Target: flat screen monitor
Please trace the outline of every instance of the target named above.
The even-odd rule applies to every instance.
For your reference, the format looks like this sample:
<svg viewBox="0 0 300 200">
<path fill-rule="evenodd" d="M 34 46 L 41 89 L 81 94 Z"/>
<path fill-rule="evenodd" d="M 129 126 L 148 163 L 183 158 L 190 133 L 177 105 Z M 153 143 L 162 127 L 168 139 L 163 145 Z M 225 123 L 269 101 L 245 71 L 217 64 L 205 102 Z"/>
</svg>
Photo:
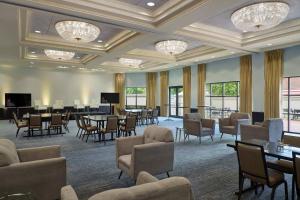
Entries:
<svg viewBox="0 0 300 200">
<path fill-rule="evenodd" d="M 31 94 L 29 93 L 5 93 L 5 107 L 30 107 L 31 105 Z"/>
<path fill-rule="evenodd" d="M 119 93 L 101 93 L 101 103 L 107 103 L 118 104 L 119 102 Z"/>
</svg>

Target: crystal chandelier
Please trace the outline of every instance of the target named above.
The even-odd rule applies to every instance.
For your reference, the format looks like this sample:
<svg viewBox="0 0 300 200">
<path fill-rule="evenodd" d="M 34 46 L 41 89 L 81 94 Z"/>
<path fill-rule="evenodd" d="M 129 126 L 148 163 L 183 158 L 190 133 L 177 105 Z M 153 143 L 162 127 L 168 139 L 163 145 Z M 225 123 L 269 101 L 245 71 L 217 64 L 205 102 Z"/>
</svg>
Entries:
<svg viewBox="0 0 300 200">
<path fill-rule="evenodd" d="M 120 58 L 119 61 L 119 63 L 133 68 L 139 68 L 139 67 L 143 61 L 138 59 L 121 58 Z"/>
<path fill-rule="evenodd" d="M 240 9 L 234 12 L 231 17 L 231 20 L 237 29 L 244 31 L 244 32 L 249 31 L 259 31 L 271 28 L 278 25 L 279 24 L 287 17 L 289 10 L 289 5 L 283 2 L 261 2 L 263 3 L 258 3 L 247 6 Z"/>
<path fill-rule="evenodd" d="M 167 40 L 163 41 L 157 42 L 155 46 L 156 50 L 162 53 L 170 55 L 174 55 L 182 53 L 186 50 L 188 45 L 187 44 L 186 42 L 178 40 Z"/>
<path fill-rule="evenodd" d="M 74 57 L 75 53 L 73 52 L 61 51 L 57 50 L 45 49 L 44 51 L 46 55 L 47 56 L 52 59 L 59 60 L 70 60 Z"/>
<path fill-rule="evenodd" d="M 84 22 L 78 21 L 60 21 L 62 22 L 58 22 L 54 25 L 59 35 L 64 39 L 68 41 L 75 42 L 87 43 L 93 41 L 98 37 L 100 33 L 100 29 L 96 26 L 95 25 Z"/>
</svg>

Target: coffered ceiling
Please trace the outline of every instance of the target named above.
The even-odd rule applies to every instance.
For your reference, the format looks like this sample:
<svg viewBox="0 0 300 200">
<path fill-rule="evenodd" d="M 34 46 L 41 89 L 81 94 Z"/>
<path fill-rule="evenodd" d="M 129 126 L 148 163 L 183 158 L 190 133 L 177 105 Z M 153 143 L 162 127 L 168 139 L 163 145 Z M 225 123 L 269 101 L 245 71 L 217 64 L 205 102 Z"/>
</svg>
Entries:
<svg viewBox="0 0 300 200">
<path fill-rule="evenodd" d="M 236 29 L 230 19 L 231 14 L 240 7 L 254 3 L 257 0 L 229 0 L 223 1 L 209 0 L 83 0 L 1 0 L 0 5 L 0 22 L 1 26 L 0 33 L 0 66 L 27 67 L 34 67 L 38 69 L 71 70 L 102 73 L 158 71 L 198 63 L 203 63 L 273 49 L 286 47 L 300 44 L 300 0 L 283 0 L 290 5 L 290 12 L 286 20 L 278 26 L 268 30 L 259 32 L 243 32 Z M 55 30 L 55 23 L 64 20 L 77 20 L 90 23 L 100 28 L 101 33 L 97 39 L 89 43 L 74 43 L 63 40 Z M 165 55 L 155 50 L 155 43 L 167 39 L 179 39 L 188 42 L 188 50 L 176 56 Z M 43 54 L 45 49 L 62 50 L 76 52 L 74 58 L 64 62 L 50 59 Z M 133 68 L 121 65 L 118 61 L 120 57 L 144 60 L 140 68 Z M 155 3 L 153 7 L 146 6 L 149 1 Z"/>
</svg>

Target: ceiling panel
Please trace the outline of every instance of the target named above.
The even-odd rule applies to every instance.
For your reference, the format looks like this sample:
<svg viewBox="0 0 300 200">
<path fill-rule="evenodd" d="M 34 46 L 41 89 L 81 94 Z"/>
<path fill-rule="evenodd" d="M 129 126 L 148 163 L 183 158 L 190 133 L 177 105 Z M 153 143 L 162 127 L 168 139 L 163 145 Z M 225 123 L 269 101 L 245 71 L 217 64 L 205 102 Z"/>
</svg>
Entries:
<svg viewBox="0 0 300 200">
<path fill-rule="evenodd" d="M 141 7 L 150 11 L 153 11 L 158 8 L 170 0 L 119 0 L 119 1 L 130 4 Z M 152 7 L 148 6 L 147 5 L 148 2 L 152 2 L 155 3 L 155 6 Z"/>
</svg>

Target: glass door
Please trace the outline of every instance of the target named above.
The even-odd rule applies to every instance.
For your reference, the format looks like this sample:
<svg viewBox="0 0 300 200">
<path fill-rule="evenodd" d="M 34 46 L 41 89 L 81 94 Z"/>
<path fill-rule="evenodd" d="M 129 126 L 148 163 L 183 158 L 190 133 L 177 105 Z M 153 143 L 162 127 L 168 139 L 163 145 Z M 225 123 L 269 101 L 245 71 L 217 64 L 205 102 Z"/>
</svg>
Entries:
<svg viewBox="0 0 300 200">
<path fill-rule="evenodd" d="M 173 86 L 169 87 L 169 115 L 172 117 L 182 117 L 183 115 L 183 87 L 181 86 Z"/>
</svg>

